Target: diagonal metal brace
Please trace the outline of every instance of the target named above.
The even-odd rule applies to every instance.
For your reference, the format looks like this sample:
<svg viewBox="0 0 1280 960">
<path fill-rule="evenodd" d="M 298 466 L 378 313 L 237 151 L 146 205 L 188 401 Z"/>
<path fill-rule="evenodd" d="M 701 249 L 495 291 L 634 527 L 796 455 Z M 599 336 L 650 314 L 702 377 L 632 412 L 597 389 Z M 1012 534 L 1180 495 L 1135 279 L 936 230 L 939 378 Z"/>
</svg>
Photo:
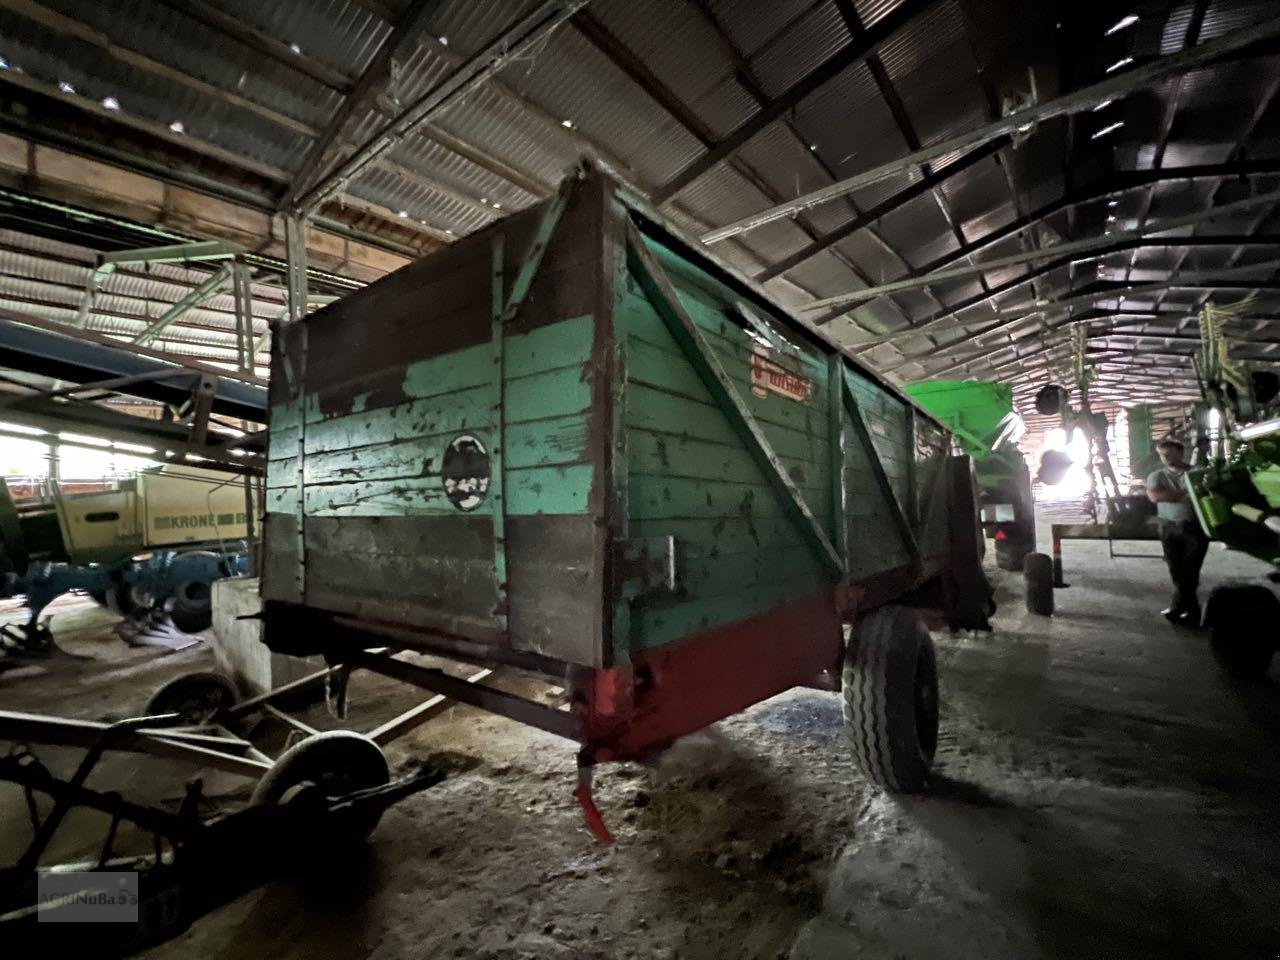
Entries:
<svg viewBox="0 0 1280 960">
<path fill-rule="evenodd" d="M 719 360 L 681 303 L 673 286 L 634 223 L 627 222 L 627 253 L 630 267 L 637 277 L 647 297 L 665 323 L 672 335 L 778 496 L 784 507 L 821 561 L 836 575 L 842 577 L 845 572 L 845 564 L 770 445 L 761 428 L 723 368 Z"/>
</svg>

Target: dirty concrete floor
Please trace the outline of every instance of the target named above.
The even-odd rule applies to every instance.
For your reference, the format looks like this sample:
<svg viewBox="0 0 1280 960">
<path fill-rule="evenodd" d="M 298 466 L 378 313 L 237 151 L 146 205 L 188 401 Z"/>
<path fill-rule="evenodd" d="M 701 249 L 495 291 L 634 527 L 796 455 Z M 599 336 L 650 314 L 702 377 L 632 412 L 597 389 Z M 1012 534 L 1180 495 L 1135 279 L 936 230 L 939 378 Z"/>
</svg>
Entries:
<svg viewBox="0 0 1280 960">
<path fill-rule="evenodd" d="M 602 768 L 596 796 L 619 842 L 604 848 L 586 833 L 571 798 L 573 750 L 562 741 L 459 706 L 392 747 L 393 766 L 430 760 L 453 771 L 445 784 L 393 807 L 360 857 L 301 879 L 281 880 L 208 916 L 185 935 L 146 954 L 150 958 L 472 957 L 535 960 L 546 958 L 761 958 L 846 959 L 1275 957 L 1280 949 L 1280 685 L 1238 688 L 1219 674 L 1201 636 L 1166 624 L 1156 616 L 1167 595 L 1159 561 L 1108 558 L 1105 544 L 1067 544 L 1069 589 L 1057 593 L 1058 614 L 1049 622 L 1022 611 L 1019 578 L 998 573 L 1002 605 L 993 635 L 937 636 L 944 710 L 936 783 L 925 797 L 886 797 L 864 783 L 848 759 L 835 695 L 794 690 L 679 744 L 653 769 L 627 765 Z M 0 680 L 0 706 L 84 716 L 122 715 L 138 709 L 161 680 L 208 661 L 206 650 L 164 656 L 129 650 L 103 635 L 101 617 L 81 605 L 59 614 L 67 647 L 97 659 L 55 663 L 42 675 Z M 94 776 L 143 800 L 177 800 L 184 772 L 123 756 Z M 371 679 L 352 683 L 352 725 L 366 729 L 412 702 L 405 689 Z M 23 838 L 20 798 L 0 792 L 0 860 L 11 862 Z M 1215 547 L 1206 565 L 1205 584 L 1258 576 L 1260 566 Z M 230 809 L 249 795 L 245 782 L 219 774 L 207 782 L 219 805 Z M 61 854 L 73 857 L 94 841 L 92 817 L 69 825 Z M 539 685 L 508 675 L 507 688 L 540 696 Z"/>
</svg>

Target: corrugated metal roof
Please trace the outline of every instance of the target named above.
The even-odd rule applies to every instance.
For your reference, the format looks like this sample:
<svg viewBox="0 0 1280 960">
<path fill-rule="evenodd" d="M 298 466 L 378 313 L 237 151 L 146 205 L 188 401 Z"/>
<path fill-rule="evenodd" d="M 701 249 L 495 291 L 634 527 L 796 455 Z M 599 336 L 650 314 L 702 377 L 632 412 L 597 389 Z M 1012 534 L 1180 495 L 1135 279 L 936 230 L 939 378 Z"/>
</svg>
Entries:
<svg viewBox="0 0 1280 960">
<path fill-rule="evenodd" d="M 50 0 L 42 23 L 10 7 L 0 11 L 0 55 L 43 84 L 69 83 L 80 97 L 116 96 L 124 113 L 164 126 L 180 119 L 192 145 L 210 144 L 284 181 L 298 169 L 317 131 L 325 129 L 351 83 L 368 67 L 408 6 L 403 0 L 223 1 L 217 7 L 268 40 L 298 49 L 287 65 L 154 0 L 85 5 L 74 0 Z M 1139 57 L 1181 49 L 1193 11 L 1191 0 L 1143 9 L 1138 25 L 1107 38 L 1108 12 L 994 0 L 939 0 L 876 49 L 889 89 L 862 63 L 845 70 L 680 193 L 667 208 L 688 230 L 701 231 L 902 156 L 909 149 L 888 102 L 899 97 L 908 122 L 925 144 L 986 123 L 993 97 L 1026 89 L 1026 66 L 1034 65 L 1042 99 L 1057 90 L 1059 23 L 1080 39 L 1069 67 L 1073 85 L 1093 82 L 1126 50 Z M 435 120 L 449 147 L 425 132 L 407 136 L 345 187 L 351 197 L 434 228 L 463 235 L 539 198 L 522 184 L 553 185 L 583 152 L 600 154 L 647 190 L 665 183 L 704 152 L 704 144 L 620 63 L 614 63 L 575 26 L 566 25 Z M 1218 162 L 1239 152 L 1262 156 L 1280 140 L 1280 116 L 1257 107 L 1276 92 L 1277 63 L 1274 58 L 1213 65 L 1076 121 L 1070 142 L 1062 120 L 1042 124 L 1025 144 L 1000 154 L 1019 197 L 1015 206 L 1004 171 L 991 159 L 950 177 L 938 193 L 969 242 L 1065 195 L 1068 170 L 1078 186 L 1106 170 L 1150 167 L 1158 153 L 1155 121 L 1179 91 L 1163 166 Z M 739 127 L 761 108 L 750 84 L 775 97 L 851 41 L 834 0 L 667 2 L 663 0 L 597 0 L 587 9 L 716 139 Z M 859 273 L 878 282 L 895 279 L 914 266 L 953 256 L 958 244 L 934 197 L 924 194 L 770 284 L 792 303 L 860 286 Z M 346 140 L 364 142 L 396 111 L 436 86 L 534 4 L 536 0 L 447 0 L 433 7 L 427 33 L 404 59 L 376 108 L 352 119 Z M 1131 189 L 1111 208 L 1095 203 L 1035 231 L 1051 240 L 1102 228 L 1108 208 L 1135 225 L 1145 212 L 1155 219 L 1202 206 L 1215 196 L 1213 180 Z M 28 293 L 60 302 L 93 258 L 84 248 L 41 249 L 34 237 L 0 237 L 0 270 Z M 140 303 L 169 303 L 206 273 L 168 266 L 146 276 L 121 271 L 104 285 L 102 309 L 138 313 Z M 812 243 L 799 224 L 784 219 L 716 246 L 716 252 L 749 274 Z M 919 169 L 910 170 L 806 213 L 803 220 L 820 236 L 919 180 Z M 930 316 L 939 308 L 928 292 L 915 291 L 859 308 L 867 324 L 895 327 Z M 1200 30 L 1200 42 L 1255 22 L 1274 6 L 1264 0 L 1212 0 Z M 191 337 L 223 337 L 230 299 L 223 293 L 192 315 Z M 1117 269 L 1155 276 L 1175 262 L 1171 250 L 1114 256 Z M 853 0 L 863 24 L 871 27 L 897 6 L 896 0 Z M 964 327 L 942 324 L 902 341 L 904 351 L 951 338 Z M 937 285 L 945 303 L 976 295 L 975 279 Z M 258 316 L 278 314 L 281 299 L 275 288 L 256 287 Z M 1016 237 L 982 251 L 990 257 L 1022 249 Z M 1186 258 L 1186 263 L 1223 263 L 1217 248 Z M 1041 292 L 1067 284 L 1064 270 L 1036 284 Z M 1096 142 L 1090 136 L 1116 119 L 1126 127 Z M 1249 231 L 1259 219 L 1246 216 L 1221 227 Z M 990 318 L 988 307 L 962 313 L 965 324 Z M 1000 304 L 1029 304 L 1027 284 Z M 1020 275 L 1016 269 L 988 272 L 991 284 Z M 67 38 L 68 21 L 78 22 L 81 39 Z M 1075 274 L 1091 278 L 1097 265 L 1086 262 Z M 844 320 L 831 327 L 860 337 Z M 94 323 L 139 322 L 103 316 Z"/>
</svg>

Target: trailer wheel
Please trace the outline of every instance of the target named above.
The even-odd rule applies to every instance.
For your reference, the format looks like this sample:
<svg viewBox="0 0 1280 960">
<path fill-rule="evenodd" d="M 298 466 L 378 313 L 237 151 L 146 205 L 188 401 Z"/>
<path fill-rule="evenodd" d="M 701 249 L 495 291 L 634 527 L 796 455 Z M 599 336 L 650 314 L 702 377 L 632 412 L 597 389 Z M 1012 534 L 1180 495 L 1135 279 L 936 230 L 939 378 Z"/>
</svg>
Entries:
<svg viewBox="0 0 1280 960">
<path fill-rule="evenodd" d="M 995 552 L 996 564 L 999 569 L 1016 572 L 1024 569 L 1024 561 L 1031 549 L 1031 542 L 1023 537 L 1016 534 L 995 540 Z"/>
<path fill-rule="evenodd" d="M 1220 586 L 1212 591 L 1205 608 L 1204 625 L 1210 630 L 1210 646 L 1216 660 L 1231 675 L 1244 680 L 1258 680 L 1267 673 L 1277 645 L 1272 638 L 1280 618 L 1280 601 L 1272 591 L 1261 585 Z"/>
<path fill-rule="evenodd" d="M 357 791 L 387 784 L 390 780 L 389 766 L 381 748 L 371 739 L 354 731 L 336 730 L 312 734 L 283 753 L 254 788 L 251 804 L 273 804 L 304 803 L 319 797 L 335 798 Z M 374 830 L 381 816 L 380 812 L 350 823 L 349 839 L 364 839 Z"/>
<path fill-rule="evenodd" d="M 222 711 L 234 705 L 239 697 L 234 683 L 222 673 L 212 670 L 202 670 L 181 675 L 164 684 L 151 696 L 146 708 L 148 715 L 178 713 L 188 725 L 199 725 L 209 722 Z"/>
<path fill-rule="evenodd" d="M 170 616 L 176 628 L 190 634 L 198 633 L 208 628 L 212 622 L 211 584 L 203 580 L 189 580 L 178 585 L 174 592 Z"/>
<path fill-rule="evenodd" d="M 936 748 L 938 729 L 938 690 L 935 652 L 930 635 L 917 610 L 889 604 L 868 613 L 856 624 L 846 649 L 842 677 L 844 727 L 852 744 L 855 761 L 868 779 L 884 789 L 896 792 L 919 792 L 926 787 Z"/>
<path fill-rule="evenodd" d="M 1049 617 L 1054 611 L 1053 565 L 1050 556 L 1040 553 L 1029 553 L 1024 560 L 1024 574 L 1026 593 L 1026 607 L 1028 612 Z"/>
</svg>

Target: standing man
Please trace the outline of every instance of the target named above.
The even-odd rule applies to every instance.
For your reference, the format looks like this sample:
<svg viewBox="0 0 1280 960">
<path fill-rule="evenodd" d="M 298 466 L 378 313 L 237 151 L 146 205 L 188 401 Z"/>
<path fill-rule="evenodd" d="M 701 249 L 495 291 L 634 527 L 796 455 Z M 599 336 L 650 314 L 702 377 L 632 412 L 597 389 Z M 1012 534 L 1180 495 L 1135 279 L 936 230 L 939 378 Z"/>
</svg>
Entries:
<svg viewBox="0 0 1280 960">
<path fill-rule="evenodd" d="M 1157 505 L 1163 552 L 1174 588 L 1171 606 L 1161 613 L 1172 623 L 1194 627 L 1200 626 L 1201 612 L 1197 594 L 1200 573 L 1209 542 L 1194 513 L 1182 478 L 1188 468 L 1182 442 L 1166 438 L 1157 444 L 1157 451 L 1164 466 L 1150 474 L 1146 482 L 1148 498 Z"/>
</svg>

